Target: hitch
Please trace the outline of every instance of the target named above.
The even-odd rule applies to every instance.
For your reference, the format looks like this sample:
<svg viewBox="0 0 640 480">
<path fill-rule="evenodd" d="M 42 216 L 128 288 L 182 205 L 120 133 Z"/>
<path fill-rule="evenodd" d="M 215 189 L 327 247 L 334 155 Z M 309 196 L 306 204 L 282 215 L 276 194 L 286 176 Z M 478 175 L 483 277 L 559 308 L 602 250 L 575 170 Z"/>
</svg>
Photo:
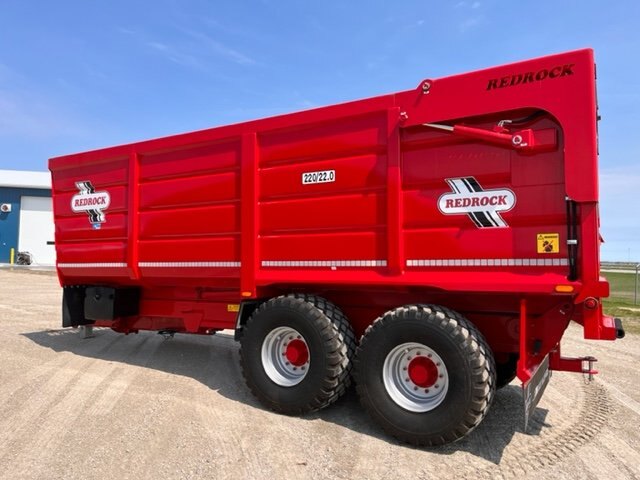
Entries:
<svg viewBox="0 0 640 480">
<path fill-rule="evenodd" d="M 560 351 L 560 345 L 558 344 L 557 348 L 550 352 L 550 370 L 582 373 L 590 383 L 595 375 L 599 372 L 592 367 L 597 360 L 594 356 L 576 357 L 562 357 Z"/>
</svg>

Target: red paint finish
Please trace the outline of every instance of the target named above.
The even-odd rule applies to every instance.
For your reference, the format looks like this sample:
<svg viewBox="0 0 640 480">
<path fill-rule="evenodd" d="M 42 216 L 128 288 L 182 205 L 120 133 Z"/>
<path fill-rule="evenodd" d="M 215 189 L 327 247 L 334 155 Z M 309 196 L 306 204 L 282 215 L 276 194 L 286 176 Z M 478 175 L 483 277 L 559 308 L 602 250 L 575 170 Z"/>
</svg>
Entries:
<svg viewBox="0 0 640 480">
<path fill-rule="evenodd" d="M 420 82 L 418 88 L 354 102 L 51 159 L 58 271 L 62 285 L 138 285 L 143 289 L 140 316 L 120 319 L 110 324 L 116 330 L 169 329 L 199 333 L 235 326 L 235 306 L 244 299 L 263 299 L 289 292 L 308 292 L 326 296 L 344 310 L 359 334 L 379 315 L 392 308 L 411 303 L 437 303 L 461 312 L 479 326 L 496 354 L 522 353 L 521 378 L 557 346 L 570 318 L 584 325 L 586 338 L 614 339 L 613 322 L 598 309 L 584 309 L 583 300 L 608 296 L 608 284 L 599 275 L 595 70 L 592 50 L 580 50 L 464 74 Z M 70 199 L 81 192 L 75 182 L 90 182 L 96 192 L 108 192 L 111 200 L 103 222 L 92 224 L 87 212 L 73 213 Z M 575 278 L 570 278 L 567 198 L 575 202 L 577 243 Z M 547 253 L 538 249 L 540 234 L 556 235 L 556 247 Z M 415 363 L 416 378 L 430 380 L 427 366 Z M 556 285 L 572 286 L 573 293 L 556 294 Z"/>
<path fill-rule="evenodd" d="M 308 362 L 309 358 L 309 352 L 307 346 L 305 342 L 299 339 L 295 339 L 290 342 L 286 345 L 285 355 L 288 361 L 294 366 L 299 367 L 304 365 Z"/>
<path fill-rule="evenodd" d="M 409 379 L 420 388 L 428 388 L 434 385 L 438 378 L 438 369 L 434 362 L 428 358 L 423 356 L 419 356 L 410 361 L 407 368 Z"/>
</svg>

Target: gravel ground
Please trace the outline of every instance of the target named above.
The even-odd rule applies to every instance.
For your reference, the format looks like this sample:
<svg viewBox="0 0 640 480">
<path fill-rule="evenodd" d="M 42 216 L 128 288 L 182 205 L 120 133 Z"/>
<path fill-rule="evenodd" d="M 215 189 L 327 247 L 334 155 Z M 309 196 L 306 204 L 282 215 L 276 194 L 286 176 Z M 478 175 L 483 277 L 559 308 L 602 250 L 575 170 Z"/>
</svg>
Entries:
<svg viewBox="0 0 640 480">
<path fill-rule="evenodd" d="M 170 341 L 150 332 L 127 336 L 96 328 L 96 337 L 84 340 L 76 329 L 60 329 L 60 290 L 56 277 L 48 273 L 0 271 L 0 370 L 0 478 L 134 479 L 181 478 L 250 479 L 304 478 L 358 479 L 363 478 L 413 479 L 432 478 L 551 478 L 558 479 L 640 478 L 640 397 L 638 365 L 640 361 L 640 336 L 630 335 L 616 343 L 583 341 L 580 328 L 571 328 L 562 347 L 565 354 L 596 355 L 601 374 L 589 385 L 578 374 L 554 373 L 527 435 L 522 430 L 522 400 L 517 383 L 500 390 L 484 423 L 468 437 L 453 445 L 430 450 L 407 447 L 385 436 L 362 411 L 353 392 L 326 411 L 300 418 L 283 417 L 263 409 L 244 386 L 238 364 L 238 347 L 229 334 L 210 337 L 177 335 Z"/>
</svg>

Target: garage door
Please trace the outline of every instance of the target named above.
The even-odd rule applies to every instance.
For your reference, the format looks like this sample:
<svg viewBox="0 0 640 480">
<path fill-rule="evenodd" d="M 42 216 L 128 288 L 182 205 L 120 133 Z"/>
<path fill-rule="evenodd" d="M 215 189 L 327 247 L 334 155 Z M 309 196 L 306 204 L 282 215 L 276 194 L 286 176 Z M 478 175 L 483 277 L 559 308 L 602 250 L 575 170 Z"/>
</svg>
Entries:
<svg viewBox="0 0 640 480">
<path fill-rule="evenodd" d="M 39 265 L 55 265 L 55 249 L 52 243 L 54 239 L 54 227 L 52 209 L 52 201 L 50 197 L 42 197 L 22 196 L 21 198 L 18 251 L 27 251 L 31 253 L 33 257 L 33 263 Z"/>
</svg>

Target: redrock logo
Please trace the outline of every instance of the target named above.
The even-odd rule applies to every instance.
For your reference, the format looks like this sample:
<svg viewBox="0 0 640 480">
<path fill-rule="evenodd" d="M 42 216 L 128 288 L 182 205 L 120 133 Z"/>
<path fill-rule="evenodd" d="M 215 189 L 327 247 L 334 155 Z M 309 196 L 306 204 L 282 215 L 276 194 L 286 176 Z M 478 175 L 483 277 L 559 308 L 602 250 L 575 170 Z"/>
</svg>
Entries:
<svg viewBox="0 0 640 480">
<path fill-rule="evenodd" d="M 574 75 L 573 68 L 576 64 L 568 64 L 564 65 L 559 65 L 549 69 L 543 69 L 533 72 L 535 71 L 524 72 L 499 78 L 494 78 L 489 80 L 486 90 L 489 90 L 514 86 L 522 84 L 531 83 L 535 81 L 540 81 Z"/>
<path fill-rule="evenodd" d="M 516 200 L 515 194 L 510 189 L 501 189 L 483 190 L 477 180 L 473 177 L 445 179 L 454 193 L 445 193 L 438 199 L 438 208 L 444 214 L 448 215 L 467 214 L 478 228 L 497 227 L 507 227 L 508 225 L 498 212 L 505 212 L 510 210 L 515 206 Z"/>
<path fill-rule="evenodd" d="M 71 200 L 71 205 L 72 211 L 76 213 L 85 212 L 88 214 L 89 220 L 94 226 L 98 226 L 106 221 L 104 210 L 108 208 L 110 204 L 110 196 L 108 192 L 104 191 L 100 192 L 96 192 L 90 181 L 83 181 L 81 182 L 76 182 L 76 187 L 79 189 L 80 193 L 73 196 Z"/>
</svg>

